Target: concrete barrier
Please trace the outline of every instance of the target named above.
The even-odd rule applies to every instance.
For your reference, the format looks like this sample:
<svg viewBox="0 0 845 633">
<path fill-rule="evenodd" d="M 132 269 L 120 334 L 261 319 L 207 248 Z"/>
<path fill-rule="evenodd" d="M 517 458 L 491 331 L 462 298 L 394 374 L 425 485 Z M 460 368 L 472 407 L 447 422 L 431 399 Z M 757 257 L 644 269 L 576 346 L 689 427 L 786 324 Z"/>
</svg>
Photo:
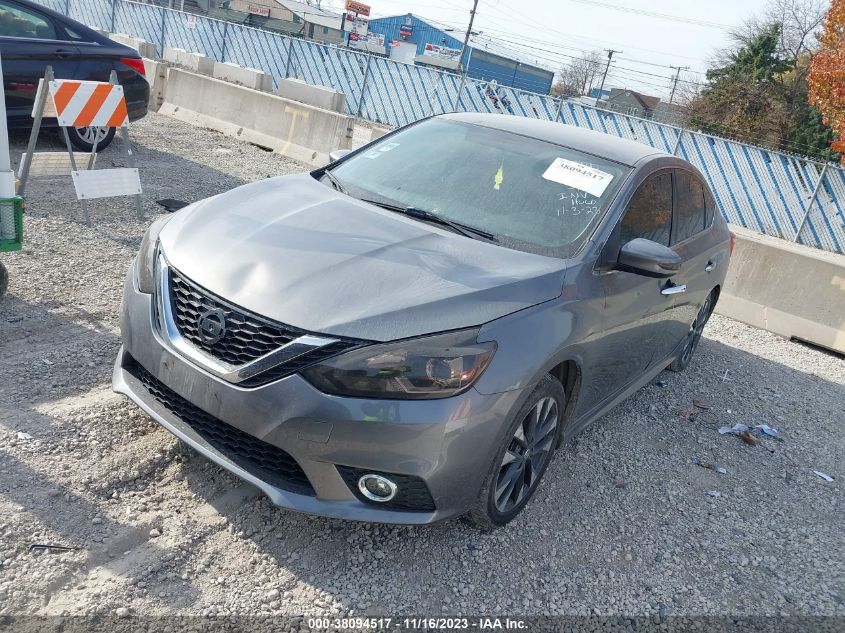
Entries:
<svg viewBox="0 0 845 633">
<path fill-rule="evenodd" d="M 245 68 L 229 62 L 214 62 L 213 75 L 214 78 L 233 83 L 252 89 L 267 92 L 272 92 L 273 88 L 273 81 L 270 75 L 260 70 L 251 68 Z"/>
<path fill-rule="evenodd" d="M 214 74 L 215 60 L 196 52 L 189 52 L 183 49 L 166 47 L 164 50 L 163 60 L 178 67 L 189 71 L 210 76 Z"/>
<path fill-rule="evenodd" d="M 392 129 L 375 126 L 371 129 L 370 136 L 370 141 L 374 141 L 392 131 Z"/>
<path fill-rule="evenodd" d="M 152 111 L 158 112 L 164 100 L 164 91 L 166 83 L 168 68 L 167 64 L 163 62 L 144 58 L 144 62 L 146 79 L 150 85 L 150 93 L 148 103 L 148 108 Z"/>
<path fill-rule="evenodd" d="M 795 338 L 845 354 L 845 256 L 819 250 L 767 236 L 739 227 L 730 226 L 737 237 L 736 244 L 727 278 L 716 309 L 719 313 L 788 338 Z"/>
<path fill-rule="evenodd" d="M 324 109 L 343 113 L 345 106 L 345 94 L 327 87 L 312 85 L 298 79 L 282 79 L 279 84 L 277 94 L 282 97 Z"/>
<path fill-rule="evenodd" d="M 143 58 L 156 59 L 158 58 L 157 50 L 155 45 L 140 38 L 134 37 L 120 33 L 115 33 L 107 35 L 112 40 L 130 47 L 136 50 Z"/>
<path fill-rule="evenodd" d="M 352 117 L 307 105 L 262 92 L 175 68 L 169 68 L 163 102 L 159 112 L 187 122 L 219 131 L 231 136 L 263 146 L 310 165 L 320 166 L 328 163 L 328 153 L 335 149 L 349 147 L 353 122 Z"/>
</svg>

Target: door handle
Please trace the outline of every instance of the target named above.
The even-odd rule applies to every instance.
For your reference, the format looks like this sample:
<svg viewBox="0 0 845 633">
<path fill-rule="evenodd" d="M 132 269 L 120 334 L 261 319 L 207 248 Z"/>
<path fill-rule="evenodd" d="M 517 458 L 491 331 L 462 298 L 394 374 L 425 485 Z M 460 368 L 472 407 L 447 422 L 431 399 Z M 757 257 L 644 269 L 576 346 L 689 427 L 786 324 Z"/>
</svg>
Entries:
<svg viewBox="0 0 845 633">
<path fill-rule="evenodd" d="M 74 51 L 65 49 L 57 49 L 54 54 L 59 58 L 64 59 L 72 56 L 76 53 Z"/>
<path fill-rule="evenodd" d="M 661 294 L 669 296 L 686 292 L 687 286 L 684 284 L 680 285 L 669 285 L 665 287 L 661 290 Z"/>
<path fill-rule="evenodd" d="M 705 268 L 705 272 L 709 273 L 713 271 L 715 267 L 712 261 L 708 261 L 708 262 Z"/>
</svg>

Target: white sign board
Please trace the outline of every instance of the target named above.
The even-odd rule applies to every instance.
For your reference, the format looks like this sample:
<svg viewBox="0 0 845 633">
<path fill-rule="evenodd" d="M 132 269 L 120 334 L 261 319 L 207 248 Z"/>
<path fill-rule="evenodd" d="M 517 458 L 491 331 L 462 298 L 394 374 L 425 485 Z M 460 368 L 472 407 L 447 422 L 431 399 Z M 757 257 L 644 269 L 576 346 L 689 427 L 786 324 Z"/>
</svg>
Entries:
<svg viewBox="0 0 845 633">
<path fill-rule="evenodd" d="M 459 49 L 450 48 L 433 44 L 427 43 L 424 48 L 423 55 L 431 57 L 437 57 L 456 61 L 460 60 L 462 51 Z"/>
<path fill-rule="evenodd" d="M 613 175 L 585 164 L 557 157 L 542 175 L 544 179 L 559 183 L 588 193 L 599 198 L 613 179 Z"/>
</svg>

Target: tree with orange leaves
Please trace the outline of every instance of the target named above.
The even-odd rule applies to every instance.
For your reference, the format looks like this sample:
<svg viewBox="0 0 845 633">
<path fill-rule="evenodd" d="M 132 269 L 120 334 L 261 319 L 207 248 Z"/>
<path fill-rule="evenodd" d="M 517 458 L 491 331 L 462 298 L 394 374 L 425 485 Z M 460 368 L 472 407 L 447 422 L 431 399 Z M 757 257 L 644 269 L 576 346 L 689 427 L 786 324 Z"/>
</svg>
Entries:
<svg viewBox="0 0 845 633">
<path fill-rule="evenodd" d="M 845 0 L 833 0 L 825 21 L 823 33 L 820 38 L 821 49 L 816 52 L 812 60 L 808 77 L 809 87 L 809 102 L 821 112 L 825 123 L 833 130 L 836 137 L 831 146 L 834 151 L 843 153 L 842 161 L 845 165 L 845 109 Z"/>
</svg>

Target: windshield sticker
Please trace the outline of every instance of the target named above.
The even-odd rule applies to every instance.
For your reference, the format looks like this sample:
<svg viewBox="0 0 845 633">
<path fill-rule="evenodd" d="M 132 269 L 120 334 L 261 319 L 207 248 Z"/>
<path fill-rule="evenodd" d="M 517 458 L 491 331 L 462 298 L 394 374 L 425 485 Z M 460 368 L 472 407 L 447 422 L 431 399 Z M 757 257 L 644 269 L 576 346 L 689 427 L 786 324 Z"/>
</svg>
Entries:
<svg viewBox="0 0 845 633">
<path fill-rule="evenodd" d="M 494 177 L 494 190 L 500 190 L 502 184 L 504 179 L 503 166 L 503 160 L 500 166 Z"/>
<path fill-rule="evenodd" d="M 391 142 L 373 149 L 369 150 L 367 153 L 363 154 L 363 158 L 374 159 L 380 157 L 384 153 L 388 152 L 401 145 L 397 142 Z"/>
<path fill-rule="evenodd" d="M 599 198 L 613 179 L 613 175 L 585 164 L 557 157 L 542 175 L 544 179 L 568 186 L 588 193 Z"/>
</svg>

